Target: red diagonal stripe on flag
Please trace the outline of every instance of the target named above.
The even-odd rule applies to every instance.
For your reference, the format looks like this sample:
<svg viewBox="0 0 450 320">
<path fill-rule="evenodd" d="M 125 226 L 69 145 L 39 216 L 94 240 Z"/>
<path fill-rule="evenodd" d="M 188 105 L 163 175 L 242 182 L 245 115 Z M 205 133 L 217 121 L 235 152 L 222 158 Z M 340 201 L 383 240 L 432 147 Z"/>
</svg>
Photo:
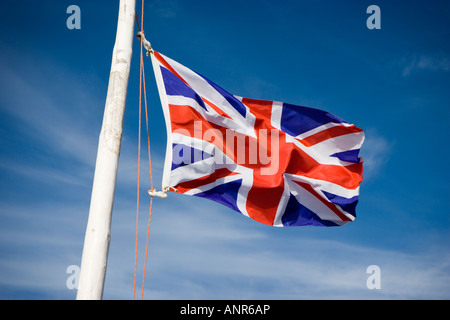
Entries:
<svg viewBox="0 0 450 320">
<path fill-rule="evenodd" d="M 222 168 L 217 170 L 213 173 L 194 180 L 192 180 L 180 183 L 176 188 L 178 193 L 184 193 L 189 190 L 197 188 L 214 182 L 219 179 L 223 178 L 227 176 L 231 176 L 239 174 L 239 173 L 230 171 L 226 168 Z"/>
</svg>

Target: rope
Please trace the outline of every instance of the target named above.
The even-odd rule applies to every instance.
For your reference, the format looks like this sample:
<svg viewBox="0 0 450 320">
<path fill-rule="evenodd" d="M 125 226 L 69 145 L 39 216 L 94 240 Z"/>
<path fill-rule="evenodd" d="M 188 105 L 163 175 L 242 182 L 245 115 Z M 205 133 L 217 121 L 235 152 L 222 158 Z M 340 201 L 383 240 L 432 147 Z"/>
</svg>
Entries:
<svg viewBox="0 0 450 320">
<path fill-rule="evenodd" d="M 150 141 L 149 132 L 148 114 L 146 94 L 145 75 L 142 48 L 141 44 L 141 55 L 142 75 L 143 80 L 144 98 L 145 109 L 147 134 L 148 148 L 149 166 L 150 180 L 151 190 L 153 190 L 153 181 L 151 165 Z M 143 276 L 142 287 L 141 300 L 143 299 L 146 268 L 148 251 L 149 237 L 150 226 L 151 218 L 151 212 L 152 208 L 153 196 L 150 197 L 150 202 L 148 222 L 147 233 L 146 248 L 144 264 Z M 141 37 L 141 43 L 144 42 Z M 144 0 L 141 1 L 144 2 Z"/>
<path fill-rule="evenodd" d="M 150 140 L 149 133 L 148 112 L 146 95 L 145 74 L 143 55 L 143 36 L 140 37 L 140 77 L 139 100 L 139 117 L 138 150 L 138 167 L 137 190 L 137 202 L 136 225 L 135 257 L 134 275 L 133 292 L 133 300 L 135 300 L 137 267 L 138 230 L 139 222 L 139 210 L 140 176 L 141 135 L 141 124 L 142 102 L 142 90 L 144 95 L 144 101 L 146 122 L 148 149 L 149 164 L 150 180 L 151 190 L 153 190 L 153 181 L 151 165 Z M 144 265 L 142 285 L 141 300 L 143 299 L 148 252 L 149 236 L 151 217 L 151 213 L 153 200 L 153 196 L 151 196 L 147 229 L 147 236 L 145 256 Z M 144 4 L 144 0 L 142 0 L 141 25 L 139 25 L 137 13 L 135 17 L 139 32 L 143 34 L 143 24 Z"/>
<path fill-rule="evenodd" d="M 140 169 L 141 137 L 141 113 L 142 83 L 142 60 L 140 63 L 140 80 L 139 85 L 140 83 L 139 90 L 139 114 L 138 137 L 138 162 L 137 185 L 137 203 L 136 224 L 136 228 L 135 251 L 135 258 L 134 271 L 133 294 L 133 300 L 135 300 L 136 283 L 137 267 L 137 255 L 138 243 L 139 211 L 139 207 L 140 201 L 139 197 L 140 191 Z M 142 39 L 140 42 L 141 54 L 142 58 Z"/>
<path fill-rule="evenodd" d="M 139 24 L 138 15 L 139 14 L 135 13 L 135 19 L 139 32 L 141 32 L 141 29 Z"/>
</svg>

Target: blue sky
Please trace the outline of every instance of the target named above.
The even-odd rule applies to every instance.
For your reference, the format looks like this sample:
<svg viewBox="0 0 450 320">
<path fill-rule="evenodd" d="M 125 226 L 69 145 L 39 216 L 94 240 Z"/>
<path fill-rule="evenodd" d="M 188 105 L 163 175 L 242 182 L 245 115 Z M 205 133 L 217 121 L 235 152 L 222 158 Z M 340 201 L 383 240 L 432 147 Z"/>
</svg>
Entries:
<svg viewBox="0 0 450 320">
<path fill-rule="evenodd" d="M 365 130 L 366 140 L 361 151 L 365 161 L 356 221 L 338 228 L 276 228 L 262 225 L 208 200 L 175 194 L 154 201 L 144 299 L 450 299 L 450 244 L 448 147 L 450 58 L 450 5 L 442 1 L 256 1 L 146 0 L 144 30 L 155 49 L 211 79 L 233 94 L 256 99 L 275 100 L 327 110 Z M 117 21 L 118 1 L 76 1 L 10 2 L 0 15 L 0 299 L 74 299 L 77 291 L 67 288 L 67 266 L 80 264 L 84 235 L 87 221 L 97 146 L 103 113 Z M 139 73 L 139 46 L 137 40 L 134 44 L 112 225 L 111 243 L 104 295 L 104 299 L 132 299 L 133 282 L 136 199 Z M 160 187 L 166 139 L 164 121 L 149 58 L 145 60 L 150 119 L 154 183 Z M 143 171 L 141 178 L 141 225 L 139 243 L 138 284 L 142 274 L 148 204 L 148 172 Z M 66 8 L 74 3 L 81 8 L 81 30 L 68 30 Z M 381 8 L 381 30 L 368 30 L 366 8 L 374 3 Z M 369 290 L 366 285 L 369 265 L 379 265 L 381 273 L 381 290 Z"/>
</svg>

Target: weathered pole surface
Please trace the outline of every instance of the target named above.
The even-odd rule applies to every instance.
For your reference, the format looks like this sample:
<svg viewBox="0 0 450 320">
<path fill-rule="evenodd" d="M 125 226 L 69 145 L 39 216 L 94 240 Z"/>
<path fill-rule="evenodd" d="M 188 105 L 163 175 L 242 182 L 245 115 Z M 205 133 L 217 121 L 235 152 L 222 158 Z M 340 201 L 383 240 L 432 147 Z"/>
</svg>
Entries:
<svg viewBox="0 0 450 320">
<path fill-rule="evenodd" d="M 110 229 L 118 164 L 121 145 L 123 121 L 132 53 L 132 46 L 134 35 L 135 9 L 135 0 L 120 0 L 118 22 L 105 107 L 102 126 L 100 133 L 89 214 L 84 243 L 77 296 L 77 300 L 97 300 L 102 299 L 110 239 Z"/>
</svg>

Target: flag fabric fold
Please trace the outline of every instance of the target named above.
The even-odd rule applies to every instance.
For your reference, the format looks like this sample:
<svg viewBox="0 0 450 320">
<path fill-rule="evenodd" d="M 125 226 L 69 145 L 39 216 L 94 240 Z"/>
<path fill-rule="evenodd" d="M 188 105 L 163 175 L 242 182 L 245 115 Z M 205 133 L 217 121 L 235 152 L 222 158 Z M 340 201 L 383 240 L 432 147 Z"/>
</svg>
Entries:
<svg viewBox="0 0 450 320">
<path fill-rule="evenodd" d="M 363 130 L 326 111 L 275 101 L 259 100 L 240 97 L 231 94 L 208 79 L 160 53 L 155 51 L 151 56 L 166 122 L 168 139 L 163 177 L 163 187 L 178 193 L 210 199 L 264 224 L 276 226 L 340 226 L 355 219 L 363 167 L 359 152 L 364 140 Z"/>
</svg>

